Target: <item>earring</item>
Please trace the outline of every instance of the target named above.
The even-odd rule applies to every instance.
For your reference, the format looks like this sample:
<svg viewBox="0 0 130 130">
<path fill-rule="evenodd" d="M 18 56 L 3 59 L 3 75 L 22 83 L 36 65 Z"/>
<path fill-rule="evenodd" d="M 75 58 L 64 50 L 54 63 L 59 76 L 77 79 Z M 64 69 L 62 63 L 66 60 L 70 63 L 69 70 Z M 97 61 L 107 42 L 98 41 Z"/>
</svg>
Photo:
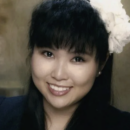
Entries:
<svg viewBox="0 0 130 130">
<path fill-rule="evenodd" d="M 102 72 L 100 70 L 98 74 L 101 75 Z"/>
</svg>

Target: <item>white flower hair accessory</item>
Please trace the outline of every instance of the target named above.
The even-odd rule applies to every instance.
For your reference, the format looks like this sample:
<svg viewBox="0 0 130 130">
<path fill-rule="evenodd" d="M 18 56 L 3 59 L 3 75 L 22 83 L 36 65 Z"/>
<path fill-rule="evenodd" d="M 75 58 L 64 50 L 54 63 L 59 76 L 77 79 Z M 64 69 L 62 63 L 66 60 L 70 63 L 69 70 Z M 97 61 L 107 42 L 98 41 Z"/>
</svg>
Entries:
<svg viewBox="0 0 130 130">
<path fill-rule="evenodd" d="M 119 53 L 122 52 L 123 48 L 126 44 L 130 42 L 130 22 L 129 24 L 130 17 L 127 15 L 125 10 L 122 5 L 121 0 L 90 0 L 91 6 L 98 11 L 101 18 L 104 22 L 107 30 L 110 34 L 109 39 L 109 49 L 110 53 L 117 52 L 115 53 Z"/>
</svg>

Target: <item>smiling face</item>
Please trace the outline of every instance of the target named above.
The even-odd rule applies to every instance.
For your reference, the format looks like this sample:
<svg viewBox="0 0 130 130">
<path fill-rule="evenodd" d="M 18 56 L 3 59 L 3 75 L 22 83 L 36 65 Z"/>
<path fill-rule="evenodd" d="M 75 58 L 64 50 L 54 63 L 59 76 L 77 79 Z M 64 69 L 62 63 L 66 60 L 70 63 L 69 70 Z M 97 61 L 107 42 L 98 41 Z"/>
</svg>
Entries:
<svg viewBox="0 0 130 130">
<path fill-rule="evenodd" d="M 95 54 L 91 55 L 87 54 L 76 54 L 72 52 L 68 52 L 67 49 L 57 49 L 57 50 L 46 48 L 39 48 L 35 47 L 33 52 L 31 61 L 32 77 L 35 85 L 42 94 L 43 95 L 46 102 L 47 103 L 53 107 L 59 109 L 71 106 L 73 106 L 77 105 L 80 100 L 89 92 L 92 87 L 98 72 L 98 64 L 95 59 Z"/>
</svg>

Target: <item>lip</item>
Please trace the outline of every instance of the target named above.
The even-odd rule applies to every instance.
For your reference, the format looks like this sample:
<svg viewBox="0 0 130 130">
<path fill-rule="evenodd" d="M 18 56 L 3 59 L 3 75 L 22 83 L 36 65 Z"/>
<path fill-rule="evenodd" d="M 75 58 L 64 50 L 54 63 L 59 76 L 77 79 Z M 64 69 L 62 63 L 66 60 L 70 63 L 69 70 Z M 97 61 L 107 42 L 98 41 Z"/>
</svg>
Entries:
<svg viewBox="0 0 130 130">
<path fill-rule="evenodd" d="M 52 85 L 54 85 L 58 87 L 70 88 L 68 90 L 58 91 L 55 90 L 51 88 L 49 83 L 48 84 L 48 89 L 52 95 L 57 96 L 61 96 L 65 95 L 70 92 L 70 91 L 72 87 L 62 86 L 57 85 L 53 84 L 50 84 Z"/>
</svg>

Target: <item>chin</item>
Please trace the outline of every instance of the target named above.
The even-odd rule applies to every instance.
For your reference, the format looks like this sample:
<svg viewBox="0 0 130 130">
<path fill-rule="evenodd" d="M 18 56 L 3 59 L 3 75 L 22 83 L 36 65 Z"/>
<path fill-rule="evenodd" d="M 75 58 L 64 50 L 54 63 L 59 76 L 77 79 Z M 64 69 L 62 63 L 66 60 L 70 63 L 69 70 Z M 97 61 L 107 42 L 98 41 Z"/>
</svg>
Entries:
<svg viewBox="0 0 130 130">
<path fill-rule="evenodd" d="M 47 100 L 44 102 L 53 108 L 58 109 L 64 109 L 69 107 L 70 105 L 71 107 L 72 102 L 71 104 L 70 100 L 66 101 L 62 99 L 57 99 L 53 98 L 53 100 Z"/>
</svg>

